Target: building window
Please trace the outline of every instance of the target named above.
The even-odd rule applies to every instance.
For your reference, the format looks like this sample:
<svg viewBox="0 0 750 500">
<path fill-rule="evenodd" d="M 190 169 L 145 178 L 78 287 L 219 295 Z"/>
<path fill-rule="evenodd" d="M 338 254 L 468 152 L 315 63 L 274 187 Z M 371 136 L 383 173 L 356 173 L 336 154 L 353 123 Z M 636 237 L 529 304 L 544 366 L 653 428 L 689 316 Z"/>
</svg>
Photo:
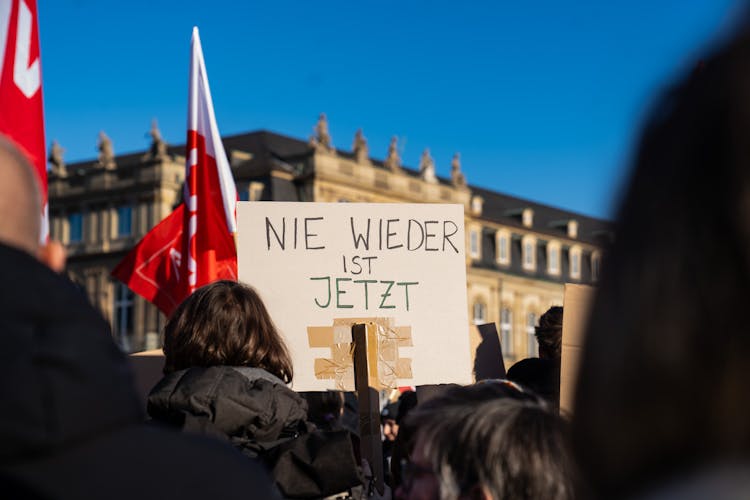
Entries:
<svg viewBox="0 0 750 500">
<path fill-rule="evenodd" d="M 578 235 L 578 222 L 572 219 L 568 221 L 567 228 L 567 233 L 569 238 L 576 239 Z"/>
<path fill-rule="evenodd" d="M 534 237 L 530 236 L 525 236 L 522 241 L 523 265 L 523 269 L 529 271 L 534 271 L 536 268 L 536 241 Z"/>
<path fill-rule="evenodd" d="M 522 224 L 526 227 L 532 227 L 533 225 L 534 212 L 531 208 L 527 208 L 522 211 Z"/>
<path fill-rule="evenodd" d="M 480 244 L 479 237 L 479 231 L 475 229 L 470 230 L 470 257 L 477 259 L 480 257 L 479 242 Z"/>
<path fill-rule="evenodd" d="M 573 279 L 580 279 L 581 275 L 581 251 L 580 247 L 575 246 L 570 248 L 570 277 Z"/>
<path fill-rule="evenodd" d="M 513 356 L 512 322 L 512 311 L 508 308 L 504 308 L 501 310 L 500 321 L 501 347 L 504 356 Z"/>
<path fill-rule="evenodd" d="M 482 213 L 483 207 L 483 203 L 484 201 L 482 197 L 478 196 L 473 196 L 471 202 L 471 208 L 474 215 L 481 215 Z"/>
<path fill-rule="evenodd" d="M 533 243 L 527 241 L 524 245 L 524 263 L 526 267 L 533 267 L 533 249 L 534 251 Z"/>
<path fill-rule="evenodd" d="M 510 263 L 510 234 L 505 231 L 499 231 L 496 235 L 496 243 L 497 255 L 496 253 L 497 262 L 500 264 L 506 265 Z"/>
<path fill-rule="evenodd" d="M 526 331 L 527 335 L 528 351 L 528 357 L 534 357 L 538 356 L 538 344 L 535 335 L 536 318 L 536 314 L 532 312 L 527 313 Z"/>
<path fill-rule="evenodd" d="M 480 301 L 476 301 L 473 306 L 473 320 L 476 325 L 482 324 L 486 323 L 486 305 Z"/>
<path fill-rule="evenodd" d="M 132 206 L 128 205 L 124 205 L 117 208 L 117 236 L 119 237 L 132 236 Z"/>
<path fill-rule="evenodd" d="M 251 182 L 249 188 L 249 201 L 258 201 L 262 200 L 264 188 L 264 184 L 260 182 Z"/>
<path fill-rule="evenodd" d="M 593 252 L 591 258 L 591 277 L 592 281 L 598 281 L 599 279 L 601 268 L 601 255 L 597 252 Z"/>
<path fill-rule="evenodd" d="M 555 242 L 550 242 L 547 246 L 548 273 L 548 274 L 553 275 L 560 275 L 560 247 L 559 243 Z"/>
<path fill-rule="evenodd" d="M 76 243 L 82 241 L 83 237 L 83 215 L 79 212 L 68 214 L 69 235 L 68 239 L 69 243 Z"/>
<path fill-rule="evenodd" d="M 113 327 L 116 340 L 121 347 L 126 352 L 131 352 L 133 349 L 132 340 L 134 320 L 134 294 L 127 286 L 121 283 L 116 284 L 114 307 L 114 316 Z"/>
</svg>

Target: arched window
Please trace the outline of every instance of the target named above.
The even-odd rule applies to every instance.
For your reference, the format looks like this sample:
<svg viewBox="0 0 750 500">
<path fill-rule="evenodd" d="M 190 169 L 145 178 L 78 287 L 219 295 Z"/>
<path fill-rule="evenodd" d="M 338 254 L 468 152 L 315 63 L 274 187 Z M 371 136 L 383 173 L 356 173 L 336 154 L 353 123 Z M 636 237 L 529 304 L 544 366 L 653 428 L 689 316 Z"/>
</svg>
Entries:
<svg viewBox="0 0 750 500">
<path fill-rule="evenodd" d="M 523 237 L 522 242 L 522 266 L 524 270 L 529 271 L 536 271 L 536 238 L 530 235 L 528 235 Z"/>
<path fill-rule="evenodd" d="M 478 325 L 486 323 L 487 317 L 487 308 L 485 303 L 477 299 L 473 306 L 473 322 Z"/>
<path fill-rule="evenodd" d="M 499 230 L 496 234 L 496 260 L 498 264 L 506 265 L 510 264 L 510 242 L 511 238 L 509 232 L 505 230 Z"/>
<path fill-rule="evenodd" d="M 582 252 L 581 248 L 577 246 L 571 247 L 569 252 L 570 266 L 570 278 L 577 280 L 581 278 L 581 258 Z"/>
<path fill-rule="evenodd" d="M 512 318 L 512 312 L 510 308 L 501 308 L 500 323 L 501 344 L 502 354 L 506 357 L 512 356 L 514 351 L 513 345 Z"/>
<path fill-rule="evenodd" d="M 115 283 L 114 313 L 113 328 L 116 341 L 125 352 L 130 352 L 134 347 L 132 344 L 132 339 L 134 323 L 134 294 L 127 286 L 121 283 Z"/>
<path fill-rule="evenodd" d="M 536 316 L 535 312 L 528 312 L 526 319 L 526 327 L 528 350 L 528 357 L 534 357 L 538 356 L 538 344 L 535 336 Z"/>
<path fill-rule="evenodd" d="M 547 244 L 547 260 L 548 264 L 547 269 L 548 274 L 555 276 L 560 274 L 560 245 L 557 241 L 552 241 Z"/>
</svg>

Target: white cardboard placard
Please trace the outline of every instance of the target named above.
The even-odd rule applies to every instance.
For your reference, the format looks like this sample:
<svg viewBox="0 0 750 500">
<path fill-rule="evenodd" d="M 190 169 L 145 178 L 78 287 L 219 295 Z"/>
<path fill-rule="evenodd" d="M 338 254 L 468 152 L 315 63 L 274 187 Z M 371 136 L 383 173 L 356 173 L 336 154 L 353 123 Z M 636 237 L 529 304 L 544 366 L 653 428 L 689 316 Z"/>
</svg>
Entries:
<svg viewBox="0 0 750 500">
<path fill-rule="evenodd" d="M 463 205 L 440 204 L 297 203 L 292 202 L 238 202 L 237 207 L 238 229 L 237 235 L 239 279 L 258 291 L 291 352 L 294 369 L 293 389 L 302 391 L 336 389 L 334 380 L 315 377 L 315 359 L 330 356 L 330 350 L 309 347 L 308 327 L 332 327 L 334 319 L 376 317 L 394 319 L 396 327 L 411 327 L 412 346 L 398 347 L 398 357 L 411 360 L 412 378 L 398 381 L 400 385 L 411 385 L 472 382 L 466 297 L 466 267 Z"/>
</svg>

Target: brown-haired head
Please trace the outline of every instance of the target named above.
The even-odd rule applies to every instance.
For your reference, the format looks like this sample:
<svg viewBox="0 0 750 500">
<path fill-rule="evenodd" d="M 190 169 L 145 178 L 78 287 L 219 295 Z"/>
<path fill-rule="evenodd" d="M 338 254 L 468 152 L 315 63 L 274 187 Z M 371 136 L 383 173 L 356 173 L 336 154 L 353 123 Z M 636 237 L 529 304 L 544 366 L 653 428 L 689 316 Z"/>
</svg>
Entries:
<svg viewBox="0 0 750 500">
<path fill-rule="evenodd" d="M 218 281 L 197 290 L 178 307 L 167 322 L 164 332 L 165 374 L 195 366 L 248 366 L 264 369 L 287 383 L 291 382 L 293 375 L 291 359 L 285 344 L 272 321 L 263 302 L 255 290 L 243 284 L 230 281 Z"/>
</svg>

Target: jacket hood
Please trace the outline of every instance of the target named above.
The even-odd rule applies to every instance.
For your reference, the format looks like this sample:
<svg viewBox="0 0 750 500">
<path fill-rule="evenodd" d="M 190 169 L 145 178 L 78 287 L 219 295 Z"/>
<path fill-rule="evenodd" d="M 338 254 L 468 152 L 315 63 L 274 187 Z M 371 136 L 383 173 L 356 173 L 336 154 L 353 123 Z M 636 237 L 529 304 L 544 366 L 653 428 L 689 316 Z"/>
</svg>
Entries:
<svg viewBox="0 0 750 500">
<path fill-rule="evenodd" d="M 141 421 L 141 415 L 129 365 L 125 356 L 113 342 L 108 325 L 80 290 L 67 278 L 54 272 L 25 252 L 0 244 L 0 333 L 3 343 L 0 358 L 0 463 L 8 463 L 93 437 L 103 432 Z"/>
<path fill-rule="evenodd" d="M 195 367 L 167 374 L 152 390 L 148 399 L 148 414 L 156 420 L 183 429 L 227 438 L 237 447 L 256 453 L 306 430 L 307 405 L 303 398 L 284 385 L 282 381 L 264 370 L 255 368 L 217 366 L 213 367 Z"/>
</svg>

